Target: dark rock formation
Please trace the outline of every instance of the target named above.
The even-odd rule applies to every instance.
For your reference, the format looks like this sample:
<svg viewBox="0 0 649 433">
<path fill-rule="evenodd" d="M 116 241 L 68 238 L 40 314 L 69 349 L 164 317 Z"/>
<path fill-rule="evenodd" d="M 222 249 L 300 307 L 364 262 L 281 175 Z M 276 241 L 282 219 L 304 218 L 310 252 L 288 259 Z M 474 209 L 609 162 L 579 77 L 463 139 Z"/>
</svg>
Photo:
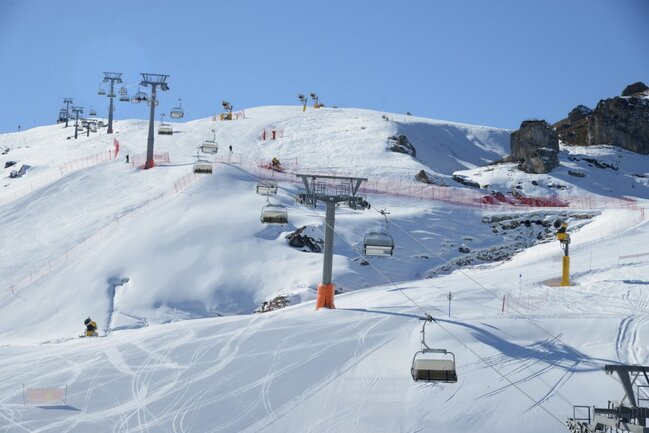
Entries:
<svg viewBox="0 0 649 433">
<path fill-rule="evenodd" d="M 312 237 L 305 234 L 304 233 L 308 226 L 304 226 L 291 233 L 285 237 L 288 239 L 288 243 L 291 247 L 303 249 L 301 250 L 305 251 L 309 251 L 318 253 L 322 251 L 323 245 L 324 243 L 322 239 L 316 239 Z"/>
<path fill-rule="evenodd" d="M 544 148 L 559 151 L 558 135 L 552 126 L 543 120 L 528 120 L 522 122 L 519 130 L 513 132 L 510 138 L 511 154 L 510 159 L 513 161 L 523 161 L 529 153 L 534 153 L 537 149 Z"/>
<path fill-rule="evenodd" d="M 571 110 L 568 116 L 568 120 L 572 123 L 574 123 L 578 121 L 586 118 L 592 113 L 591 109 L 583 105 L 580 105 Z"/>
<path fill-rule="evenodd" d="M 637 82 L 627 86 L 623 91 L 621 96 L 631 96 L 640 94 L 646 92 L 649 88 L 642 82 Z"/>
<path fill-rule="evenodd" d="M 424 170 L 423 169 L 419 171 L 415 177 L 418 181 L 428 184 L 432 184 L 433 183 L 428 176 Z"/>
<path fill-rule="evenodd" d="M 547 173 L 559 165 L 558 154 L 558 150 L 547 148 L 540 148 L 535 151 L 526 155 L 524 160 L 518 165 L 519 169 L 528 173 L 539 174 Z"/>
<path fill-rule="evenodd" d="M 255 310 L 254 313 L 263 313 L 273 311 L 279 309 L 284 308 L 289 305 L 290 305 L 290 301 L 286 295 L 280 295 L 269 301 L 264 301 L 262 305 Z"/>
<path fill-rule="evenodd" d="M 472 181 L 461 175 L 453 174 L 452 179 L 457 182 L 470 187 L 481 189 L 481 185 L 478 183 L 474 181 Z"/>
<path fill-rule="evenodd" d="M 649 99 L 643 98 L 629 98 L 617 97 L 600 101 L 590 117 L 588 124 L 588 145 L 595 145 L 607 144 L 617 146 L 630 151 L 642 154 L 649 154 Z"/>
<path fill-rule="evenodd" d="M 388 150 L 395 152 L 407 154 L 413 156 L 411 157 L 416 157 L 416 150 L 414 146 L 410 143 L 408 139 L 405 135 L 402 134 L 397 136 L 392 136 L 388 138 Z"/>
</svg>

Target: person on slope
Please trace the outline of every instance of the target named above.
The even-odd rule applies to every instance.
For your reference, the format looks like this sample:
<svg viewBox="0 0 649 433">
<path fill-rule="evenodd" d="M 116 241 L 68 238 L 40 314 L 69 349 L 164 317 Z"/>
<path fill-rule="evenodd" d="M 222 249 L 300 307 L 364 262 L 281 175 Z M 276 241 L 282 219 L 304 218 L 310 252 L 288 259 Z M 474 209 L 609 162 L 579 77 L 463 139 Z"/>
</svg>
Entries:
<svg viewBox="0 0 649 433">
<path fill-rule="evenodd" d="M 281 167 L 280 162 L 277 158 L 278 157 L 273 157 L 271 161 L 271 164 L 272 168 L 277 169 L 278 169 Z"/>
<path fill-rule="evenodd" d="M 84 324 L 86 327 L 85 336 L 87 337 L 98 336 L 97 329 L 97 325 L 89 316 L 86 320 L 85 318 Z"/>
</svg>

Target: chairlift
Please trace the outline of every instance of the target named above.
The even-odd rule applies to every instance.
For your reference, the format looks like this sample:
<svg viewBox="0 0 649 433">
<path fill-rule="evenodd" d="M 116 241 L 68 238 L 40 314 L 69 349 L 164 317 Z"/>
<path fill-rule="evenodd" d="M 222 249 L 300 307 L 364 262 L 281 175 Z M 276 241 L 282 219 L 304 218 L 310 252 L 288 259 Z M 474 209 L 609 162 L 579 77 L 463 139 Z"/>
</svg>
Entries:
<svg viewBox="0 0 649 433">
<path fill-rule="evenodd" d="M 388 232 L 388 225 L 387 214 L 390 214 L 384 210 L 378 211 L 385 217 L 385 230 L 379 231 L 371 231 L 365 234 L 364 239 L 364 254 L 367 256 L 392 256 L 394 249 L 394 241 Z"/>
<path fill-rule="evenodd" d="M 126 87 L 125 86 L 121 86 L 123 87 L 120 87 L 119 92 L 120 95 L 126 95 L 128 92 Z"/>
<path fill-rule="evenodd" d="M 256 185 L 256 193 L 262 195 L 273 195 L 277 194 L 278 187 L 277 180 L 267 179 L 265 180 L 259 180 Z"/>
<path fill-rule="evenodd" d="M 110 98 L 113 98 L 117 95 L 112 91 L 110 91 L 105 95 Z"/>
<path fill-rule="evenodd" d="M 95 109 L 91 107 L 89 113 L 90 116 L 96 116 L 97 114 L 95 110 L 93 110 Z"/>
<path fill-rule="evenodd" d="M 278 224 L 283 225 L 288 223 L 288 212 L 286 207 L 282 205 L 276 204 L 272 204 L 269 199 L 267 193 L 267 205 L 263 207 L 261 213 L 260 217 L 260 221 L 265 224 Z"/>
<path fill-rule="evenodd" d="M 66 121 L 67 116 L 67 112 L 65 109 L 61 109 L 58 116 L 57 123 L 61 123 Z"/>
<path fill-rule="evenodd" d="M 184 114 L 184 112 L 182 108 L 182 101 L 179 97 L 178 102 L 179 100 L 179 106 L 177 107 L 173 107 L 170 111 L 170 117 L 173 118 L 178 119 L 183 118 Z"/>
<path fill-rule="evenodd" d="M 203 153 L 212 154 L 216 154 L 218 151 L 218 144 L 215 139 L 216 131 L 212 129 L 213 135 L 213 139 L 211 140 L 205 140 L 200 147 L 200 149 Z"/>
<path fill-rule="evenodd" d="M 105 94 L 106 96 L 106 91 L 100 84 L 98 90 L 98 95 L 104 96 Z"/>
<path fill-rule="evenodd" d="M 173 135 L 173 129 L 172 125 L 163 123 L 161 123 L 158 129 L 158 134 L 161 135 Z"/>
<path fill-rule="evenodd" d="M 454 353 L 443 349 L 433 349 L 427 346 L 425 342 L 425 329 L 426 323 L 433 320 L 431 316 L 427 316 L 424 322 L 421 333 L 422 337 L 421 343 L 423 348 L 416 352 L 413 358 L 411 368 L 411 375 L 414 381 L 453 383 L 457 382 L 457 375 L 455 357 Z M 443 356 L 430 356 L 434 354 Z"/>
<path fill-rule="evenodd" d="M 147 93 L 142 91 L 138 91 L 131 99 L 131 102 L 136 103 L 144 102 L 148 101 L 148 97 Z"/>
<path fill-rule="evenodd" d="M 203 160 L 199 160 L 194 163 L 193 170 L 194 173 L 201 173 L 212 174 L 213 170 L 212 163 L 208 161 Z"/>
<path fill-rule="evenodd" d="M 124 102 L 129 102 L 130 100 L 129 95 L 125 93 L 126 94 L 120 94 L 119 101 Z"/>
</svg>

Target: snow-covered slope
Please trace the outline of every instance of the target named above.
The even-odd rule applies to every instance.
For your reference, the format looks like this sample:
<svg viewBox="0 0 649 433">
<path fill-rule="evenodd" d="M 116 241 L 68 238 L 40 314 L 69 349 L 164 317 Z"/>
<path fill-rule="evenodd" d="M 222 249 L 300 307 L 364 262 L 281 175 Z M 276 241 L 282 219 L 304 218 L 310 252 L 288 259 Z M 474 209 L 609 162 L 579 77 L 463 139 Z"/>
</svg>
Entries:
<svg viewBox="0 0 649 433">
<path fill-rule="evenodd" d="M 145 152 L 147 124 L 141 121 L 117 121 L 115 134 L 68 140 L 69 130 L 56 125 L 0 136 L 0 168 L 10 159 L 30 166 L 23 178 L 4 178 L 16 166 L 3 169 L 0 193 L 0 274 L 5 285 L 0 295 L 0 426 L 6 431 L 182 431 L 215 432 L 291 431 L 334 432 L 500 431 L 513 428 L 523 432 L 561 431 L 573 404 L 604 404 L 621 390 L 600 371 L 606 362 L 648 363 L 646 345 L 648 234 L 644 213 L 646 193 L 646 158 L 606 148 L 563 149 L 562 166 L 545 177 L 523 179 L 510 165 L 479 167 L 509 153 L 508 131 L 363 110 L 331 109 L 303 112 L 298 107 L 264 107 L 247 110 L 245 118 L 227 122 L 204 120 L 174 124 L 174 136 L 156 136 L 156 151 L 169 153 L 170 162 L 147 171 L 124 163 L 124 156 Z M 333 173 L 364 177 L 378 185 L 399 185 L 399 194 L 367 194 L 372 210 L 337 209 L 333 280 L 343 292 L 335 297 L 337 309 L 314 311 L 312 301 L 322 273 L 322 255 L 290 248 L 284 236 L 303 225 L 322 230 L 324 209 L 304 207 L 292 199 L 300 186 L 281 176 L 278 196 L 269 199 L 289 208 L 288 226 L 262 226 L 258 216 L 267 199 L 254 193 L 257 177 L 271 174 L 257 166 L 277 156 L 291 171 Z M 615 210 L 604 206 L 555 209 L 482 208 L 426 199 L 414 176 L 421 169 L 447 182 L 455 171 L 502 192 L 516 187 L 529 195 L 556 193 L 634 197 L 639 199 Z M 515 250 L 548 232 L 544 225 L 558 216 L 571 218 L 572 239 L 572 288 L 553 287 L 542 283 L 559 275 L 561 250 L 555 241 L 530 247 L 507 261 L 442 273 L 430 271 L 467 257 L 465 251 Z M 426 327 L 427 344 L 452 350 L 457 359 L 459 382 L 453 385 L 414 384 L 409 374 L 425 313 L 438 319 Z M 389 209 L 389 228 L 397 246 L 393 258 L 364 258 L 360 253 L 364 232 L 383 225 L 383 218 L 375 209 Z M 22 404 L 23 387 L 69 387 L 65 405 L 46 409 Z M 220 146 L 212 175 L 191 175 L 197 147 L 213 134 Z M 405 134 L 417 150 L 417 158 L 387 150 L 389 136 Z M 271 313 L 250 315 L 261 303 L 285 293 L 293 305 Z M 76 339 L 88 314 L 100 324 L 102 339 Z M 106 158 L 115 137 L 122 147 L 117 159 Z M 618 161 L 618 171 L 593 162 Z M 262 140 L 262 134 L 275 130 L 277 140 Z M 586 172 L 584 178 L 568 174 L 566 170 Z M 487 223 L 503 219 L 512 227 Z"/>
</svg>

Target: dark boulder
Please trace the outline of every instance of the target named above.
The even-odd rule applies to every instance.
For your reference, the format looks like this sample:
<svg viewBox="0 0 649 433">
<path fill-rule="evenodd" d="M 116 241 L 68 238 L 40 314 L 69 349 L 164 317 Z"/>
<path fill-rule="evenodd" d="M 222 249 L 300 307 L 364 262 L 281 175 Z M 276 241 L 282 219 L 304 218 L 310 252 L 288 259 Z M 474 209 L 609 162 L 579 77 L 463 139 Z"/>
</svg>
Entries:
<svg viewBox="0 0 649 433">
<path fill-rule="evenodd" d="M 432 184 L 433 183 L 424 170 L 423 169 L 419 171 L 415 177 L 416 179 L 417 180 L 423 183 L 430 184 Z"/>
<path fill-rule="evenodd" d="M 543 148 L 552 149 L 558 152 L 559 146 L 558 135 L 554 128 L 544 120 L 527 120 L 522 122 L 519 130 L 513 132 L 510 137 L 511 155 L 509 160 L 516 161 L 523 161 L 528 154 L 533 153 L 538 149 Z"/>
<path fill-rule="evenodd" d="M 583 105 L 579 105 L 572 110 L 571 110 L 568 116 L 568 120 L 572 123 L 574 123 L 582 119 L 586 118 L 592 113 L 591 109 Z"/>
<path fill-rule="evenodd" d="M 302 251 L 308 251 L 317 253 L 321 252 L 323 247 L 324 243 L 322 239 L 317 239 L 312 236 L 308 236 L 305 232 L 307 230 L 307 226 L 304 226 L 286 236 L 286 239 L 288 239 L 288 244 L 292 247 L 302 249 Z"/>
<path fill-rule="evenodd" d="M 395 152 L 407 154 L 413 156 L 411 157 L 416 157 L 416 150 L 414 146 L 410 143 L 408 139 L 405 135 L 402 134 L 397 136 L 392 136 L 388 138 L 388 150 Z"/>
</svg>

